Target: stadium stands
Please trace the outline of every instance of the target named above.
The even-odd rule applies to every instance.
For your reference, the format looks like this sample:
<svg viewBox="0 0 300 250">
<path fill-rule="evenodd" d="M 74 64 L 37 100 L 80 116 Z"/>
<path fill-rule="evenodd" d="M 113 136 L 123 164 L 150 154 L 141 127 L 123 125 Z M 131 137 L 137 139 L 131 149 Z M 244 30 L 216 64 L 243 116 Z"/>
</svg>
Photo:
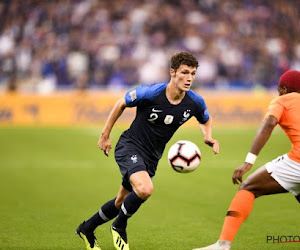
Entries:
<svg viewBox="0 0 300 250">
<path fill-rule="evenodd" d="M 200 87 L 220 89 L 262 87 L 268 89 L 276 87 L 279 75 L 291 68 L 300 70 L 300 17 L 300 5 L 298 0 L 250 0 L 167 0 L 120 0 L 116 1 L 102 0 L 62 0 L 48 1 L 28 0 L 24 1 L 12 0 L 0 1 L 0 89 L 17 89 L 48 93 L 61 88 L 78 88 L 82 89 L 105 88 L 122 89 L 140 83 L 146 84 L 170 79 L 166 72 L 168 59 L 175 51 L 186 50 L 196 54 L 200 62 L 197 79 L 194 87 Z"/>
</svg>

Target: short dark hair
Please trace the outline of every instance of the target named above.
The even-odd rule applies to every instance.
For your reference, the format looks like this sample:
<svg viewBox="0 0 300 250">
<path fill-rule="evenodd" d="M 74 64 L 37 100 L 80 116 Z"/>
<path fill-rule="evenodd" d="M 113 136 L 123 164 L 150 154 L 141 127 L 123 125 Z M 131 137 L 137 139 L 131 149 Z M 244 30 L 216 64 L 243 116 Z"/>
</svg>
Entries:
<svg viewBox="0 0 300 250">
<path fill-rule="evenodd" d="M 288 90 L 299 90 L 300 88 L 300 72 L 295 70 L 289 70 L 282 75 L 279 80 L 279 84 L 278 85 L 282 87 L 286 87 L 290 89 Z"/>
<path fill-rule="evenodd" d="M 181 65 L 186 65 L 190 67 L 193 67 L 198 68 L 198 61 L 194 55 L 188 52 L 179 52 L 175 54 L 174 54 L 171 59 L 171 63 L 170 67 L 176 71 Z"/>
</svg>

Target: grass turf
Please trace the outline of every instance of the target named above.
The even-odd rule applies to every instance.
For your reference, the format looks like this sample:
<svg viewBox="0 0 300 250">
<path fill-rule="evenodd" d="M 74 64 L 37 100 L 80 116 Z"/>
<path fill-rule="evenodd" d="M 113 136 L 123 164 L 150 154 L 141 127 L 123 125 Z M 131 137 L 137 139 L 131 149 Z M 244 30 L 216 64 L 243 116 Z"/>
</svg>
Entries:
<svg viewBox="0 0 300 250">
<path fill-rule="evenodd" d="M 99 129 L 91 128 L 7 128 L 0 128 L 0 205 L 0 249 L 23 249 L 52 250 L 85 249 L 82 241 L 75 234 L 75 230 L 79 223 L 93 215 L 102 204 L 116 195 L 121 181 L 121 176 L 113 157 L 113 151 L 108 158 L 97 148 Z M 238 187 L 231 184 L 232 171 L 243 161 L 257 129 L 215 129 L 214 135 L 220 142 L 220 155 L 214 155 L 209 147 L 205 145 L 199 129 L 181 128 L 168 144 L 164 155 L 159 165 L 157 174 L 154 180 L 154 193 L 128 223 L 128 236 L 132 250 L 186 250 L 214 243 L 218 238 L 227 209 Z M 294 236 L 299 235 L 300 218 L 299 205 L 291 194 L 280 194 L 257 199 L 252 212 L 248 219 L 242 226 L 234 241 L 232 249 L 300 249 L 300 243 L 271 244 L 267 242 L 267 236 Z M 202 162 L 197 170 L 189 174 L 178 174 L 169 167 L 166 157 L 169 146 L 178 139 L 186 139 L 197 143 L 202 153 Z M 286 137 L 280 130 L 276 129 L 254 165 L 254 169 L 290 149 L 290 144 Z M 96 235 L 103 250 L 113 249 L 111 236 L 109 230 L 110 222 L 96 229 Z M 111 138 L 114 146 L 123 129 L 119 127 L 113 130 Z"/>
</svg>

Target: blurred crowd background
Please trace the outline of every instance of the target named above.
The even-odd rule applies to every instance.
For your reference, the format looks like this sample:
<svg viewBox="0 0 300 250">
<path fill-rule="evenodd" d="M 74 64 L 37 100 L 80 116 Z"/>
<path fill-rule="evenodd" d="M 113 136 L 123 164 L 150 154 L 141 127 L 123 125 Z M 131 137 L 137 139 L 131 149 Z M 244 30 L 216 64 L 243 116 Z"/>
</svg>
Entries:
<svg viewBox="0 0 300 250">
<path fill-rule="evenodd" d="M 267 89 L 276 88 L 278 78 L 282 73 L 291 68 L 300 70 L 300 0 L 294 0 L 88 0 L 53 0 L 49 1 L 33 0 L 1 0 L 0 8 L 0 89 L 5 89 L 46 93 L 61 89 L 118 89 L 127 88 L 140 83 L 147 84 L 169 80 L 169 61 L 172 54 L 179 51 L 187 51 L 195 53 L 200 63 L 194 88 L 230 89 L 235 88 L 248 89 L 258 87 Z"/>
</svg>

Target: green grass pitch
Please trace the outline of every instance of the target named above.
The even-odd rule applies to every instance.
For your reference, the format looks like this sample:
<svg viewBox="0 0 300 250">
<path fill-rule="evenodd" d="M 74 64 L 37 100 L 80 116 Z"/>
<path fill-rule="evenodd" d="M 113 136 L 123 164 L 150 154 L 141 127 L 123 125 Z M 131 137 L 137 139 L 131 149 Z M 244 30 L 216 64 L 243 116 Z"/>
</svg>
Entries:
<svg viewBox="0 0 300 250">
<path fill-rule="evenodd" d="M 116 196 L 122 178 L 113 157 L 113 150 L 108 158 L 96 147 L 101 128 L 90 127 L 82 128 L 43 128 L 31 127 L 15 128 L 1 127 L 0 135 L 0 249 L 60 250 L 85 249 L 83 242 L 75 234 L 75 230 L 79 223 L 93 215 L 103 203 Z M 214 243 L 218 238 L 227 209 L 238 187 L 230 183 L 233 170 L 243 162 L 256 132 L 256 128 L 214 129 L 214 137 L 220 141 L 220 155 L 214 155 L 211 149 L 205 145 L 199 128 L 183 128 L 179 129 L 167 146 L 165 153 L 159 164 L 157 173 L 154 179 L 154 193 L 149 199 L 130 220 L 128 226 L 128 234 L 131 250 L 186 250 Z M 300 220 L 299 205 L 291 193 L 258 198 L 255 202 L 253 211 L 236 236 L 232 249 L 250 250 L 275 249 L 300 249 L 300 243 L 267 244 L 267 236 L 299 236 Z M 180 174 L 172 170 L 167 163 L 167 151 L 171 144 L 180 139 L 190 140 L 197 143 L 202 153 L 202 163 L 196 171 L 188 174 Z M 253 170 L 279 155 L 288 152 L 291 144 L 280 129 L 276 129 L 260 155 Z M 111 235 L 109 231 L 110 222 L 96 229 L 96 234 L 102 250 L 113 250 Z M 111 139 L 114 146 L 123 128 L 117 126 L 112 132 Z"/>
</svg>

